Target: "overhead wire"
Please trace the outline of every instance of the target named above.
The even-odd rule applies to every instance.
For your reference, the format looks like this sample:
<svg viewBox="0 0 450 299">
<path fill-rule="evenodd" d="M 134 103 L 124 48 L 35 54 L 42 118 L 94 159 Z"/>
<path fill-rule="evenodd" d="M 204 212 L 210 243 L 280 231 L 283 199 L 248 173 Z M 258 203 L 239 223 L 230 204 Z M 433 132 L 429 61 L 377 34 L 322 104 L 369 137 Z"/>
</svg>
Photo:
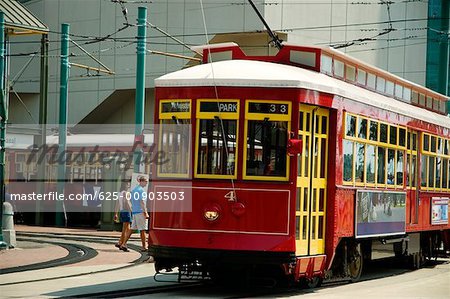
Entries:
<svg viewBox="0 0 450 299">
<path fill-rule="evenodd" d="M 207 48 L 208 53 L 207 60 L 210 61 L 211 72 L 214 88 L 215 96 L 216 96 L 218 112 L 220 113 L 219 98 L 218 90 L 215 78 L 213 59 L 211 54 L 211 50 L 209 46 L 209 40 L 207 27 L 206 22 L 206 18 L 203 4 L 203 0 L 199 0 L 201 8 L 202 14 L 202 18 L 204 27 L 205 37 Z M 223 146 L 225 150 L 226 158 L 226 170 L 229 176 L 235 175 L 231 172 L 231 167 L 228 166 L 229 157 L 228 142 L 228 134 L 225 134 L 224 124 L 222 118 L 218 116 L 217 118 L 219 121 L 221 130 Z M 232 201 L 237 201 L 237 197 L 234 179 L 231 176 L 230 180 L 234 196 L 230 197 L 234 200 Z M 235 141 L 235 145 L 237 142 L 237 131 L 234 137 Z M 236 167 L 234 167 L 234 171 L 236 171 Z M 234 158 L 234 162 L 236 161 Z"/>
</svg>

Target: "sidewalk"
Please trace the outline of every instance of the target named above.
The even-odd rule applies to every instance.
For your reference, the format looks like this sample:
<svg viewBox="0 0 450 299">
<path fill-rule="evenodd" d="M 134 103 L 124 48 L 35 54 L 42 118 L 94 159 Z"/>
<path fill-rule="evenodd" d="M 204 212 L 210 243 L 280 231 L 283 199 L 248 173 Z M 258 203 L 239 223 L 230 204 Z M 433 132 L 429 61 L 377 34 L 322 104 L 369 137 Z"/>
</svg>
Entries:
<svg viewBox="0 0 450 299">
<path fill-rule="evenodd" d="M 92 286 L 108 283 L 107 289 L 113 290 L 123 288 L 124 284 L 113 282 L 123 280 L 127 281 L 127 277 L 133 278 L 133 282 L 128 283 L 130 287 L 135 287 L 152 278 L 154 271 L 153 263 L 147 262 L 147 255 L 134 250 L 125 253 L 114 246 L 120 236 L 120 232 L 104 231 L 99 231 L 91 229 L 74 229 L 17 225 L 15 228 L 18 241 L 16 248 L 0 251 L 0 293 L 2 298 L 17 297 L 50 297 L 82 294 L 88 291 L 93 291 Z M 136 233 L 129 243 L 129 248 L 140 248 L 140 241 Z"/>
<path fill-rule="evenodd" d="M 17 248 L 0 251 L 0 274 L 2 269 L 36 264 L 46 262 L 63 258 L 68 256 L 69 252 L 66 248 L 49 243 L 41 242 L 33 242 L 33 238 L 28 236 L 21 236 L 21 233 L 28 233 L 47 234 L 51 235 L 45 240 L 52 242 L 75 244 L 82 244 L 86 246 L 91 247 L 99 253 L 93 258 L 77 264 L 84 265 L 119 264 L 130 263 L 139 258 L 140 254 L 134 251 L 127 252 L 123 252 L 115 248 L 113 244 L 106 244 L 90 243 L 86 245 L 87 242 L 78 242 L 72 239 L 77 237 L 84 238 L 106 238 L 111 242 L 111 238 L 120 239 L 120 232 L 110 231 L 99 231 L 92 229 L 81 229 L 61 228 L 32 226 L 19 225 L 15 226 L 17 238 Z M 130 242 L 133 243 L 137 238 L 132 236 Z M 71 240 L 65 240 L 60 237 L 71 237 Z M 52 238 L 53 233 L 56 237 Z"/>
</svg>

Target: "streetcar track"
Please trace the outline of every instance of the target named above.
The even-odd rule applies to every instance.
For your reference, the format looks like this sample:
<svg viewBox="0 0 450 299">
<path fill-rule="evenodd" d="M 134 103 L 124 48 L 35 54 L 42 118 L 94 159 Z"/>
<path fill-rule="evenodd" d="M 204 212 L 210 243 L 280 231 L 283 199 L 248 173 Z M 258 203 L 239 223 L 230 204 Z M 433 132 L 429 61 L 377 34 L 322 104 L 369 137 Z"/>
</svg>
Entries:
<svg viewBox="0 0 450 299">
<path fill-rule="evenodd" d="M 22 241 L 47 243 L 63 247 L 70 252 L 68 256 L 50 261 L 15 267 L 8 268 L 0 270 L 0 274 L 9 274 L 19 272 L 39 270 L 44 269 L 78 263 L 93 258 L 99 254 L 94 248 L 78 244 L 51 241 L 47 240 L 40 240 L 43 238 L 54 238 L 68 240 L 75 240 L 90 243 L 109 244 L 113 245 L 116 238 L 106 241 L 102 239 L 98 240 L 88 237 L 82 238 L 62 236 L 55 236 L 51 234 L 29 233 L 19 233 L 17 234 L 23 237 L 27 237 L 27 239 L 19 237 L 18 240 Z M 100 273 L 110 272 L 135 266 L 146 261 L 149 257 L 139 251 L 139 246 L 131 244 L 127 247 L 139 253 L 140 257 L 126 265 L 114 268 L 75 274 L 65 275 L 61 276 L 6 283 L 0 283 L 0 286 L 14 285 L 19 284 L 37 282 L 67 278 L 71 278 L 81 276 Z M 82 250 L 84 254 L 80 255 L 78 250 Z"/>
<path fill-rule="evenodd" d="M 72 264 L 81 262 L 93 258 L 98 255 L 98 252 L 92 248 L 79 244 L 63 243 L 43 240 L 39 240 L 39 242 L 55 245 L 65 248 L 69 253 L 67 256 L 53 260 L 26 265 L 0 269 L 0 275 L 5 274 L 43 269 Z M 22 238 L 17 238 L 18 241 L 24 241 L 35 242 L 35 240 L 26 239 Z M 81 250 L 82 254 L 79 254 Z"/>
</svg>

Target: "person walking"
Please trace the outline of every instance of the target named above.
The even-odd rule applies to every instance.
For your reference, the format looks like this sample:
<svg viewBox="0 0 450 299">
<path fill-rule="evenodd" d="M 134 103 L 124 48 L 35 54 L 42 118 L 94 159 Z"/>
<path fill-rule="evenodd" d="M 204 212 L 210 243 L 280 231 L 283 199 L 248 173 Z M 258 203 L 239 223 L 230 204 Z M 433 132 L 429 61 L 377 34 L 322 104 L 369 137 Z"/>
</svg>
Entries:
<svg viewBox="0 0 450 299">
<path fill-rule="evenodd" d="M 142 244 L 142 248 L 141 251 L 143 252 L 147 251 L 146 234 L 146 230 L 148 230 L 148 223 L 147 219 L 149 218 L 146 205 L 147 195 L 145 187 L 147 186 L 148 180 L 146 176 L 139 176 L 138 181 L 139 185 L 134 188 L 131 192 L 131 196 L 132 218 L 131 230 L 129 232 L 127 239 L 128 240 L 134 229 L 139 231 Z"/>
<path fill-rule="evenodd" d="M 130 182 L 123 182 L 120 194 L 115 206 L 115 210 L 114 221 L 122 223 L 122 229 L 121 236 L 118 242 L 115 246 L 121 250 L 127 252 L 129 251 L 126 245 L 128 238 L 129 232 L 131 229 L 130 227 L 132 219 L 131 211 L 130 196 Z"/>
</svg>

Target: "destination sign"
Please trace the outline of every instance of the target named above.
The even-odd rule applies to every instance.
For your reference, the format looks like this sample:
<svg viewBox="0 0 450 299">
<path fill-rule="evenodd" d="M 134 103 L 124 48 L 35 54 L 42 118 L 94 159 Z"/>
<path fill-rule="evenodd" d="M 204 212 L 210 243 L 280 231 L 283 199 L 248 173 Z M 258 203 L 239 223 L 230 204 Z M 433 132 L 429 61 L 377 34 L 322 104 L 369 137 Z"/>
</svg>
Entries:
<svg viewBox="0 0 450 299">
<path fill-rule="evenodd" d="M 200 105 L 200 112 L 211 112 L 230 113 L 236 113 L 238 110 L 238 103 L 236 102 L 201 102 Z"/>
<path fill-rule="evenodd" d="M 188 102 L 163 102 L 162 104 L 161 111 L 162 113 L 175 112 L 190 112 L 190 103 Z"/>
<path fill-rule="evenodd" d="M 282 104 L 268 103 L 250 102 L 249 105 L 249 113 L 253 113 L 272 114 L 288 114 L 288 104 Z"/>
</svg>

